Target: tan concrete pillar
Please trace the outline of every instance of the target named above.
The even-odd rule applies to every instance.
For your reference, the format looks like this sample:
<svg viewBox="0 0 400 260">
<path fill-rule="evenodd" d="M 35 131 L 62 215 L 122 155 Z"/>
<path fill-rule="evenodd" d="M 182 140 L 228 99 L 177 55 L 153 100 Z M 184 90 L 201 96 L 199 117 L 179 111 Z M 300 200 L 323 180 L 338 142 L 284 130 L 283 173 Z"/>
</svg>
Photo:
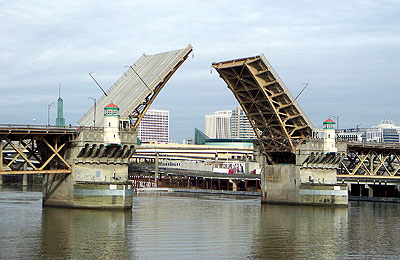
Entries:
<svg viewBox="0 0 400 260">
<path fill-rule="evenodd" d="M 28 175 L 27 174 L 23 174 L 22 186 L 28 186 Z"/>
<path fill-rule="evenodd" d="M 160 154 L 156 153 L 155 164 L 155 187 L 158 187 L 157 182 L 159 175 L 159 155 Z"/>
<path fill-rule="evenodd" d="M 249 174 L 249 158 L 250 157 L 246 156 L 245 169 L 245 174 Z"/>
<path fill-rule="evenodd" d="M 235 181 L 231 179 L 229 181 L 232 185 L 232 191 L 236 191 L 237 190 L 237 186 Z"/>
<path fill-rule="evenodd" d="M 368 192 L 368 197 L 373 197 L 373 191 L 372 186 L 368 185 L 367 184 Z"/>
<path fill-rule="evenodd" d="M 0 186 L 3 185 L 3 175 L 0 174 Z"/>
</svg>

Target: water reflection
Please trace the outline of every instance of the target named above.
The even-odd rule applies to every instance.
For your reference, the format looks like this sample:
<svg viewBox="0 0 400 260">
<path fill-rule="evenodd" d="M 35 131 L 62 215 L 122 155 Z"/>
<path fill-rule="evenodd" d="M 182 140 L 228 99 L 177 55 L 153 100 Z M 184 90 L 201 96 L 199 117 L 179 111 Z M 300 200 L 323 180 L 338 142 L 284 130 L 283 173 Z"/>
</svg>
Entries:
<svg viewBox="0 0 400 260">
<path fill-rule="evenodd" d="M 307 207 L 268 205 L 261 205 L 258 198 L 250 197 L 238 197 L 176 193 L 156 193 L 140 194 L 134 198 L 134 207 L 132 211 L 87 210 L 46 208 L 41 208 L 41 193 L 28 190 L 24 192 L 22 188 L 10 189 L 3 187 L 0 191 L 0 259 L 189 259 L 357 259 L 396 259 L 400 252 L 400 235 L 400 204 L 361 202 L 352 202 L 349 208 Z"/>
<path fill-rule="evenodd" d="M 141 259 L 225 259 L 229 258 L 236 259 L 245 259 L 250 255 L 251 247 L 251 235 L 255 228 L 254 223 L 255 219 L 259 217 L 260 204 L 258 199 L 237 200 L 231 197 L 202 195 L 175 194 L 149 194 L 135 199 L 134 203 L 132 233 L 132 245 L 136 250 Z M 245 215 L 247 221 L 242 221 Z"/>
<path fill-rule="evenodd" d="M 132 215 L 132 211 L 118 211 L 96 210 L 49 208 L 44 208 L 42 214 L 42 232 L 41 255 L 46 259 L 132 259 L 132 251 L 130 250 L 127 233 L 129 225 L 131 225 Z"/>
<path fill-rule="evenodd" d="M 261 210 L 261 216 L 259 219 L 257 231 L 254 234 L 252 245 L 252 258 L 257 259 L 323 259 L 342 258 L 342 248 L 337 246 L 344 238 L 348 224 L 348 208 L 314 207 L 306 206 L 302 207 L 294 206 L 262 205 Z"/>
</svg>

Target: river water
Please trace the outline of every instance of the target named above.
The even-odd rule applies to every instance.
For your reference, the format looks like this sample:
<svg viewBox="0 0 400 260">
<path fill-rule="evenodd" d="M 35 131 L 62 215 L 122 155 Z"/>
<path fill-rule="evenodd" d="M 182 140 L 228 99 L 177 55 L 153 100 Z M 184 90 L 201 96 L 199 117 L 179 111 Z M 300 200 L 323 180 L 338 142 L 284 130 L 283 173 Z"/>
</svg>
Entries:
<svg viewBox="0 0 400 260">
<path fill-rule="evenodd" d="M 348 208 L 310 207 L 267 205 L 261 205 L 259 198 L 175 193 L 142 193 L 135 197 L 133 210 L 128 212 L 119 211 L 45 208 L 41 207 L 41 193 L 37 191 L 0 187 L 0 259 L 189 259 L 400 259 L 400 204 L 364 202 L 352 202 Z"/>
</svg>

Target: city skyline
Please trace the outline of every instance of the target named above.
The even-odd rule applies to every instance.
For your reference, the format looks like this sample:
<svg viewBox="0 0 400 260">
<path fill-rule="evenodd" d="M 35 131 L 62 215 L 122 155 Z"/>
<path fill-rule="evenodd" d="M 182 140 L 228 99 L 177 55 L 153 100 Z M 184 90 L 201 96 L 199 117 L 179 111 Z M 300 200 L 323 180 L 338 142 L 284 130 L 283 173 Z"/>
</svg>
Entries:
<svg viewBox="0 0 400 260">
<path fill-rule="evenodd" d="M 106 91 L 131 64 L 144 53 L 152 54 L 181 48 L 191 43 L 194 49 L 194 58 L 190 57 L 170 80 L 157 98 L 152 108 L 159 107 L 170 111 L 171 141 L 179 141 L 193 135 L 193 129 L 204 126 L 203 115 L 219 110 L 229 109 L 239 104 L 215 71 L 210 74 L 210 67 L 212 62 L 264 54 L 295 97 L 300 92 L 305 82 L 310 84 L 297 100 L 312 122 L 318 127 L 329 115 L 340 116 L 340 128 L 354 128 L 361 123 L 365 126 L 372 126 L 385 117 L 399 124 L 400 116 L 396 110 L 398 89 L 400 82 L 397 74 L 400 69 L 400 3 L 393 1 L 352 1 L 319 2 L 303 1 L 275 2 L 265 5 L 263 1 L 254 1 L 251 6 L 240 1 L 188 3 L 183 1 L 142 3 L 124 2 L 119 3 L 99 2 L 95 7 L 91 2 L 73 1 L 58 3 L 39 1 L 34 3 L 4 2 L 0 4 L 0 19 L 8 22 L 1 25 L 0 34 L 3 40 L 0 44 L 0 51 L 3 57 L 0 63 L 0 123 L 29 124 L 47 124 L 47 105 L 57 100 L 58 84 L 62 85 L 65 123 L 73 125 L 92 104 L 88 97 L 101 98 L 102 92 L 87 74 L 91 72 Z M 51 118 L 55 119 L 55 105 L 51 109 Z"/>
</svg>

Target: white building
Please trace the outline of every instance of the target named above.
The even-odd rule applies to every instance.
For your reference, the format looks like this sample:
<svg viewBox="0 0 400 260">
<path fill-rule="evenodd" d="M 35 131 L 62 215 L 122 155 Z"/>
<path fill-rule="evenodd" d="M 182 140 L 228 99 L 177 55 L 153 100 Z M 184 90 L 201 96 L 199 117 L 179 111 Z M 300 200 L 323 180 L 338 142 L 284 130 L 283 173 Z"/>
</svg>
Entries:
<svg viewBox="0 0 400 260">
<path fill-rule="evenodd" d="M 121 140 L 119 134 L 119 107 L 112 103 L 111 103 L 104 108 L 104 141 L 105 143 L 114 144 L 120 144 Z"/>
<path fill-rule="evenodd" d="M 169 111 L 165 110 L 161 110 L 149 109 L 145 114 L 139 124 L 138 129 L 138 137 L 142 142 L 169 143 Z"/>
<path fill-rule="evenodd" d="M 231 119 L 232 111 L 230 110 L 224 110 L 222 111 L 217 111 L 213 114 L 209 115 L 205 115 L 205 133 L 209 138 L 230 139 L 231 137 L 231 133 L 230 129 L 231 125 Z"/>
<path fill-rule="evenodd" d="M 356 132 L 337 132 L 336 136 L 337 138 L 337 140 L 347 142 L 362 142 L 363 140 L 363 133 L 360 131 Z"/>
<path fill-rule="evenodd" d="M 231 124 L 231 138 L 236 139 L 252 139 L 256 138 L 254 131 L 245 113 L 241 107 L 242 106 L 237 106 L 233 111 L 232 109 Z"/>
<path fill-rule="evenodd" d="M 399 143 L 400 141 L 399 135 L 400 131 L 400 126 L 396 126 L 393 122 L 393 121 L 385 119 L 381 121 L 378 125 L 374 126 L 366 131 L 366 141 L 375 142 L 386 142 Z"/>
<path fill-rule="evenodd" d="M 324 136 L 324 152 L 326 153 L 337 152 L 336 143 L 336 132 L 335 134 L 336 128 L 336 123 L 331 119 L 329 118 L 323 122 L 323 124 L 324 130 L 323 128 Z"/>
</svg>

